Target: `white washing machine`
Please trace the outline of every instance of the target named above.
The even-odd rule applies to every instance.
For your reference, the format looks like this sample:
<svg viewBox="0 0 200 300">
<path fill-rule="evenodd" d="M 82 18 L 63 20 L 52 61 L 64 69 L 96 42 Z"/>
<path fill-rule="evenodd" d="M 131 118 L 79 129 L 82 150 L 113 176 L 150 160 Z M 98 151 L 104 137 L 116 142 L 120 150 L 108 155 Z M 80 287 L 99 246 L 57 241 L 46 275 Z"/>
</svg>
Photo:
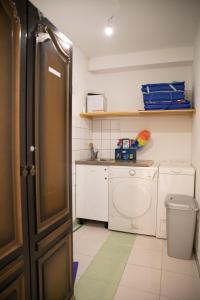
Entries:
<svg viewBox="0 0 200 300">
<path fill-rule="evenodd" d="M 125 167 L 116 166 L 110 167 L 109 174 L 109 217 L 108 228 L 112 230 L 134 233 L 149 235 L 155 235 L 156 231 L 156 219 L 157 197 L 157 186 L 158 168 L 157 166 L 145 167 Z"/>
<path fill-rule="evenodd" d="M 188 164 L 173 163 L 169 165 L 168 164 L 160 165 L 159 169 L 158 190 L 158 195 L 157 216 L 157 220 L 156 237 L 161 238 L 166 238 L 166 209 L 164 204 L 167 194 L 181 194 L 188 195 L 194 197 L 194 187 L 195 171 L 193 167 Z"/>
</svg>

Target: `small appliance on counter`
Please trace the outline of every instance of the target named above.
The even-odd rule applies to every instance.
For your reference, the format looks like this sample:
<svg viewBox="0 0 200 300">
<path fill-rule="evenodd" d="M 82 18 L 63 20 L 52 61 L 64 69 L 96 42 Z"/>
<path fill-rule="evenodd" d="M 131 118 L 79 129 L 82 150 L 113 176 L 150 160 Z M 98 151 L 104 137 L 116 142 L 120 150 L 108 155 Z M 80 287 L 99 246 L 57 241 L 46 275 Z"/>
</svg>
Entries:
<svg viewBox="0 0 200 300">
<path fill-rule="evenodd" d="M 98 112 L 106 111 L 106 99 L 104 95 L 102 94 L 88 93 L 86 99 L 86 108 L 87 112 Z"/>
</svg>

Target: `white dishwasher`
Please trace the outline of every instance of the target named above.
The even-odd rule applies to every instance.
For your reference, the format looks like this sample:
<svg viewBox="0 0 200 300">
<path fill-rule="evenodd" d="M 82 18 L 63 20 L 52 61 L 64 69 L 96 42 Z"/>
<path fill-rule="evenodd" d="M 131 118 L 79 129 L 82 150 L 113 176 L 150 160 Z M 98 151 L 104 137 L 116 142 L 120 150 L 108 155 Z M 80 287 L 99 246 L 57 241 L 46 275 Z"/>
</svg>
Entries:
<svg viewBox="0 0 200 300">
<path fill-rule="evenodd" d="M 156 218 L 157 196 L 157 185 L 158 167 L 123 167 L 117 166 L 109 168 L 109 215 L 108 228 L 112 230 L 150 235 L 155 235 L 156 231 Z"/>
<path fill-rule="evenodd" d="M 189 165 L 183 164 L 185 165 L 177 164 L 172 164 L 170 165 L 160 165 L 159 169 L 158 190 L 158 195 L 157 216 L 157 220 L 156 237 L 161 238 L 166 238 L 166 209 L 164 204 L 167 194 L 181 194 L 190 196 L 194 197 L 194 185 L 195 171 L 193 167 Z"/>
</svg>

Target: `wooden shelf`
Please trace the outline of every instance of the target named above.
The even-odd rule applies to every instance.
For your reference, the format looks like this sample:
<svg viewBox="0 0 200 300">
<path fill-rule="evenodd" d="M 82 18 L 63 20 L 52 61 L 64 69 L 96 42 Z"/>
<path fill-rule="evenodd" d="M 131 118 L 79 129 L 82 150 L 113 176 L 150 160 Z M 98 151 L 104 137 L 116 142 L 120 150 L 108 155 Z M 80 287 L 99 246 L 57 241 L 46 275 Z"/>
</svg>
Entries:
<svg viewBox="0 0 200 300">
<path fill-rule="evenodd" d="M 142 116 L 159 115 L 157 116 L 164 115 L 193 115 L 191 114 L 195 113 L 195 109 L 179 109 L 177 110 L 153 110 L 147 111 L 143 110 L 126 112 L 96 112 L 82 113 L 81 112 L 80 117 L 85 118 L 90 118 L 88 119 L 97 118 L 116 117 L 137 117 Z"/>
</svg>

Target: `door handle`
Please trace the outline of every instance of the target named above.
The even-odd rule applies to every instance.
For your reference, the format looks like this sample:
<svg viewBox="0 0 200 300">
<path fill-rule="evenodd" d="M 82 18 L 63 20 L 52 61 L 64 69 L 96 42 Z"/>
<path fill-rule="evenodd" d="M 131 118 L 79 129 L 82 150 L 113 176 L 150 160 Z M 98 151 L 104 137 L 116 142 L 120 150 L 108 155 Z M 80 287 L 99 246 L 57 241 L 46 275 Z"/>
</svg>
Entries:
<svg viewBox="0 0 200 300">
<path fill-rule="evenodd" d="M 32 165 L 28 167 L 29 175 L 31 176 L 35 176 L 36 174 L 36 167 L 33 165 Z"/>
<path fill-rule="evenodd" d="M 20 166 L 20 175 L 24 177 L 28 176 L 29 172 L 28 168 L 25 164 L 25 166 Z"/>
</svg>

